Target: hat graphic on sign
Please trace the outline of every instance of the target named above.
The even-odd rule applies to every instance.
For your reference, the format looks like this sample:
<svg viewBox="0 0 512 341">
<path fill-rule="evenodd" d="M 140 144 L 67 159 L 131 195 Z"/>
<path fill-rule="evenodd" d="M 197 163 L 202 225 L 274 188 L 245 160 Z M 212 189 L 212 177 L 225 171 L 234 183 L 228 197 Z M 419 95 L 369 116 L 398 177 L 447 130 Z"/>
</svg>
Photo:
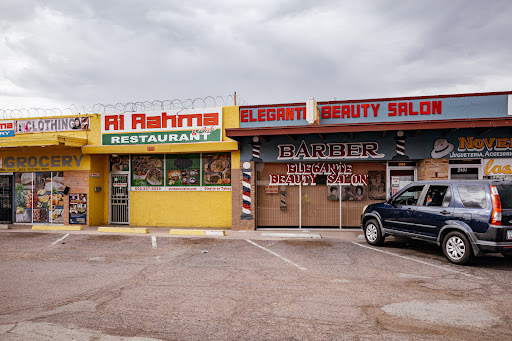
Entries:
<svg viewBox="0 0 512 341">
<path fill-rule="evenodd" d="M 454 149 L 454 145 L 450 143 L 445 139 L 444 138 L 440 138 L 435 140 L 432 152 L 431 153 L 432 158 L 441 158 L 447 155 Z"/>
</svg>

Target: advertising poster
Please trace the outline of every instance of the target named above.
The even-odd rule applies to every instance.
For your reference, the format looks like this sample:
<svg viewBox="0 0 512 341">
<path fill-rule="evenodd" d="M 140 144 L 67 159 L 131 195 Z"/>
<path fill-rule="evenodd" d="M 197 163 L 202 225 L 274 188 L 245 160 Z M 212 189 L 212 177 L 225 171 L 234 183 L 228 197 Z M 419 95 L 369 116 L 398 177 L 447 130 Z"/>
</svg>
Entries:
<svg viewBox="0 0 512 341">
<path fill-rule="evenodd" d="M 86 224 L 87 200 L 87 194 L 69 194 L 69 224 Z"/>
<path fill-rule="evenodd" d="M 385 171 L 368 171 L 368 198 L 375 200 L 385 200 L 386 198 Z"/>
<path fill-rule="evenodd" d="M 81 130 L 90 130 L 90 117 L 71 117 L 69 118 L 60 118 L 38 119 L 20 120 L 16 121 L 15 126 L 15 134 L 33 133 L 54 132 L 68 131 Z"/>
<path fill-rule="evenodd" d="M 47 222 L 59 223 L 63 223 L 63 214 L 64 204 L 63 200 L 64 194 L 61 192 L 65 189 L 63 172 L 28 172 L 26 173 L 16 173 L 15 179 L 16 215 L 15 219 L 17 223 L 29 223 L 34 222 L 49 223 Z"/>
<path fill-rule="evenodd" d="M 164 155 L 160 154 L 158 155 L 133 155 L 131 164 L 132 180 L 131 179 L 132 190 L 161 190 L 164 185 Z"/>
<path fill-rule="evenodd" d="M 167 155 L 166 163 L 167 179 L 167 190 L 172 191 L 195 191 L 201 189 L 200 176 L 201 165 L 200 164 L 200 154 L 179 154 L 175 155 Z"/>
<path fill-rule="evenodd" d="M 231 160 L 230 153 L 216 153 L 212 154 L 203 154 L 203 190 L 208 191 L 227 191 L 231 190 Z"/>
</svg>

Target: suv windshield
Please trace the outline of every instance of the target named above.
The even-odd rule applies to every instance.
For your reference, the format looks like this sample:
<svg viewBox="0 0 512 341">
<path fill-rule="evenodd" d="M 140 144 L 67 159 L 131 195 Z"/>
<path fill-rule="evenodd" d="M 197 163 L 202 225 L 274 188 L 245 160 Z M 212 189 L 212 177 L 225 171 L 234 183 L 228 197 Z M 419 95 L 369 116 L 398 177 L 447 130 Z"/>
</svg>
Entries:
<svg viewBox="0 0 512 341">
<path fill-rule="evenodd" d="M 498 191 L 502 208 L 503 209 L 512 209 L 512 185 L 506 184 L 508 185 L 502 184 L 499 184 L 495 185 Z"/>
</svg>

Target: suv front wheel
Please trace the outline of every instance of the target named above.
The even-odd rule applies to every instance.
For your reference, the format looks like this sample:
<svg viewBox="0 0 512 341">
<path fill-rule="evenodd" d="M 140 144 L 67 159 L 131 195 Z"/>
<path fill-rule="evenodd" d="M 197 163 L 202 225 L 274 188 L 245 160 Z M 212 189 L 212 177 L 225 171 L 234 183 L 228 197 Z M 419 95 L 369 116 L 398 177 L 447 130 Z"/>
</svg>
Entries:
<svg viewBox="0 0 512 341">
<path fill-rule="evenodd" d="M 384 237 L 383 237 L 379 226 L 377 221 L 374 219 L 370 219 L 365 223 L 364 228 L 364 233 L 366 241 L 371 245 L 378 246 L 382 245 L 384 241 Z"/>
<path fill-rule="evenodd" d="M 447 259 L 451 262 L 455 264 L 461 265 L 466 264 L 469 260 L 471 256 L 471 246 L 469 241 L 467 237 L 461 232 L 457 231 L 453 231 L 448 233 L 443 240 L 442 246 L 443 252 Z"/>
</svg>

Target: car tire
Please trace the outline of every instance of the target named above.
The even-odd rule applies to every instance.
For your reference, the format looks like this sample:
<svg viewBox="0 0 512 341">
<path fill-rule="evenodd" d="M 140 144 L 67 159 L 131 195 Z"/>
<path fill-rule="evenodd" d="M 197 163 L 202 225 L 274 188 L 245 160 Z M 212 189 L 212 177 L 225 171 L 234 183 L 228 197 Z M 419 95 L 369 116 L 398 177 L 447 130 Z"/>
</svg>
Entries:
<svg viewBox="0 0 512 341">
<path fill-rule="evenodd" d="M 443 252 L 447 259 L 451 262 L 455 264 L 462 265 L 466 264 L 470 259 L 472 254 L 471 247 L 469 240 L 465 234 L 461 232 L 457 231 L 452 231 L 445 236 L 443 240 L 442 246 Z"/>
<path fill-rule="evenodd" d="M 364 228 L 364 235 L 366 240 L 368 244 L 375 246 L 379 246 L 383 244 L 384 242 L 384 237 L 382 234 L 380 227 L 376 219 L 370 219 L 365 223 Z"/>
</svg>

